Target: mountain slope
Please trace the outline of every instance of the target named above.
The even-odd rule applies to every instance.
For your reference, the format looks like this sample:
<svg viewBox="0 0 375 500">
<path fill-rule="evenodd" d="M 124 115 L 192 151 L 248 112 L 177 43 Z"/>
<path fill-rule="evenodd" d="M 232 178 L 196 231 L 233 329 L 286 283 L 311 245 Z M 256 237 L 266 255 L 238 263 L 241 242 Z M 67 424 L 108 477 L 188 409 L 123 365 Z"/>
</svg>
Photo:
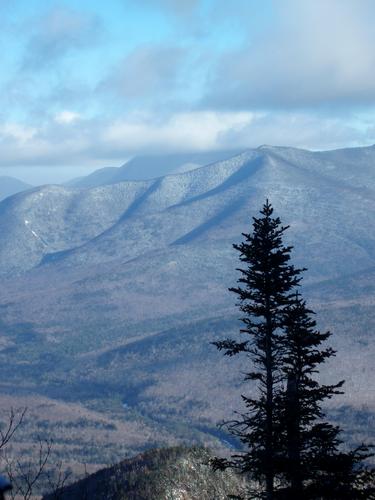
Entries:
<svg viewBox="0 0 375 500">
<path fill-rule="evenodd" d="M 61 252 L 80 245 L 95 237 L 116 222 L 126 208 L 149 187 L 147 183 L 128 183 L 107 187 L 103 187 L 81 191 L 76 189 L 57 186 L 44 186 L 30 190 L 25 193 L 20 193 L 3 201 L 0 205 L 0 231 L 4 236 L 0 241 L 0 272 L 10 273 L 23 271 L 38 265 L 46 253 L 57 251 Z"/>
<path fill-rule="evenodd" d="M 332 159 L 322 158 L 322 154 L 283 148 L 261 148 L 197 170 L 149 181 L 120 183 L 82 191 L 55 186 L 38 188 L 0 205 L 0 228 L 6 236 L 0 243 L 0 269 L 3 273 L 28 270 L 41 262 L 70 267 L 78 265 L 110 262 L 117 259 L 128 260 L 158 249 L 171 253 L 176 245 L 197 245 L 217 240 L 228 245 L 236 240 L 247 223 L 248 215 L 258 208 L 268 195 L 281 217 L 287 216 L 291 227 L 290 236 L 296 245 L 297 258 L 307 252 L 311 278 L 320 279 L 350 271 L 361 270 L 374 264 L 375 232 L 371 219 L 375 200 L 375 179 L 368 162 L 365 167 L 356 169 L 356 175 L 340 174 L 339 165 L 332 169 Z M 331 248 L 335 248 L 341 258 L 332 255 Z M 305 229 L 309 230 L 309 241 L 305 240 Z M 326 237 L 322 238 L 322 221 Z M 375 149 L 370 149 L 371 154 L 375 159 Z M 367 178 L 367 187 L 361 184 Z"/>
<path fill-rule="evenodd" d="M 0 201 L 10 196 L 19 192 L 24 191 L 31 188 L 32 186 L 17 179 L 11 177 L 5 176 L 0 176 Z"/>
<path fill-rule="evenodd" d="M 167 433 L 181 440 L 201 442 L 209 438 L 219 446 L 228 445 L 228 436 L 217 431 L 215 422 L 231 416 L 232 409 L 237 409 L 243 387 L 239 377 L 241 362 L 221 358 L 209 342 L 237 332 L 239 327 L 234 299 L 226 290 L 237 280 L 238 257 L 231 246 L 249 226 L 267 196 L 284 223 L 291 226 L 287 233 L 287 243 L 294 244 L 293 263 L 310 268 L 305 274 L 303 292 L 311 300 L 321 327 L 331 328 L 338 357 L 325 368 L 323 376 L 331 381 L 347 379 L 346 394 L 334 404 L 345 404 L 361 422 L 375 411 L 375 392 L 369 386 L 375 350 L 372 331 L 375 327 L 375 227 L 372 220 L 375 209 L 375 147 L 339 152 L 312 152 L 287 148 L 262 147 L 198 169 L 147 181 L 126 182 L 84 190 L 56 186 L 39 188 L 9 198 L 0 204 L 0 263 L 2 274 L 0 292 L 0 327 L 2 334 L 0 376 L 14 392 L 21 391 L 26 379 L 28 389 L 51 397 L 75 401 L 124 416 L 152 421 L 156 436 Z M 368 437 L 371 429 L 362 422 L 354 435 Z"/>
<path fill-rule="evenodd" d="M 116 465 L 100 471 L 84 479 L 53 494 L 44 496 L 42 500 L 53 500 L 57 495 L 60 500 L 79 500 L 83 498 L 90 498 L 90 500 L 161 500 L 168 499 L 175 500 L 179 499 L 190 500 L 225 500 L 229 494 L 238 495 L 245 492 L 245 482 L 239 477 L 228 471 L 222 472 L 214 472 L 209 463 L 212 457 L 207 450 L 196 448 L 171 448 L 169 449 L 152 450 L 131 459 L 126 460 Z"/>
</svg>

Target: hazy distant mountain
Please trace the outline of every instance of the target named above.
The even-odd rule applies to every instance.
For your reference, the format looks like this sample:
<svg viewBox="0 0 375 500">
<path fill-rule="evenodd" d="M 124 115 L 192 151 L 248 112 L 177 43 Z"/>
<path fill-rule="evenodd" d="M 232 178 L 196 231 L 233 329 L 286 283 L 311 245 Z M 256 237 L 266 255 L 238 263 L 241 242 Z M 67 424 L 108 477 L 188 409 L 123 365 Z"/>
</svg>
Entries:
<svg viewBox="0 0 375 500">
<path fill-rule="evenodd" d="M 252 219 L 268 196 L 285 225 L 289 223 L 288 240 L 294 246 L 293 263 L 310 268 L 304 278 L 304 291 L 318 312 L 319 324 L 334 331 L 333 343 L 340 353 L 325 369 L 334 380 L 347 379 L 346 395 L 338 400 L 347 406 L 337 411 L 337 418 L 350 423 L 353 438 L 367 436 L 373 427 L 367 424 L 375 415 L 375 391 L 370 387 L 375 353 L 373 334 L 375 327 L 375 147 L 323 152 L 312 152 L 290 148 L 262 147 L 195 170 L 142 181 L 129 181 L 87 189 L 45 186 L 9 198 L 0 204 L 0 271 L 3 275 L 0 290 L 0 327 L 3 333 L 0 355 L 0 378 L 7 381 L 7 390 L 20 391 L 26 382 L 29 390 L 62 400 L 72 400 L 128 418 L 155 426 L 155 446 L 167 432 L 177 440 L 215 441 L 228 444 L 228 437 L 216 430 L 215 423 L 236 408 L 243 388 L 238 377 L 240 364 L 222 357 L 209 343 L 239 329 L 238 312 L 227 289 L 237 280 L 238 257 L 232 246 L 250 226 Z"/>
<path fill-rule="evenodd" d="M 238 154 L 238 151 L 212 151 L 214 152 L 159 155 L 152 155 L 138 156 L 130 160 L 121 167 L 117 168 L 113 167 L 109 167 L 98 170 L 87 176 L 78 179 L 74 179 L 66 184 L 67 186 L 83 188 L 89 188 L 96 187 L 107 184 L 112 184 L 124 181 L 135 180 L 145 180 L 160 177 L 169 174 L 183 172 L 226 159 Z"/>
<path fill-rule="evenodd" d="M 112 179 L 115 174 L 120 169 L 116 167 L 106 167 L 93 172 L 87 176 L 80 177 L 69 181 L 63 184 L 67 187 L 90 188 L 108 184 L 113 184 Z"/>
<path fill-rule="evenodd" d="M 31 188 L 31 185 L 28 184 L 15 178 L 10 177 L 6 176 L 0 176 L 0 200 L 6 199 L 5 198 L 14 194 Z"/>
</svg>

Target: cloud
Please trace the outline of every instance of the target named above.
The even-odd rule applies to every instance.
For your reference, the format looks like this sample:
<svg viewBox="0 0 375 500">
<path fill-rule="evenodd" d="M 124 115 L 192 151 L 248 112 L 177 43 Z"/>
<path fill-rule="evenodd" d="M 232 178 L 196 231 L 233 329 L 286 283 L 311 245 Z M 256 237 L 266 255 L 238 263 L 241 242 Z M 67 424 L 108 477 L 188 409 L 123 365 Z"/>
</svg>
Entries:
<svg viewBox="0 0 375 500">
<path fill-rule="evenodd" d="M 67 165 L 75 162 L 75 160 L 83 158 L 82 154 L 89 144 L 87 134 L 77 134 L 77 130 L 72 127 L 68 134 L 59 124 L 54 127 L 52 123 L 47 127 L 27 127 L 18 123 L 6 123 L 0 126 L 0 167 L 21 166 L 29 166 L 30 167 L 47 165 L 51 166 L 56 165 Z"/>
<path fill-rule="evenodd" d="M 131 29 L 121 31 L 122 24 L 102 14 L 93 7 L 89 13 L 62 6 L 51 8 L 42 16 L 40 7 L 17 40 L 17 52 L 3 52 L 11 60 L 10 71 L 3 71 L 2 102 L 0 109 L 0 167 L 57 166 L 67 170 L 73 165 L 97 167 L 122 164 L 125 159 L 134 154 L 256 147 L 263 143 L 318 149 L 326 149 L 375 143 L 375 112 L 375 2 L 371 0 L 266 0 L 262 3 L 244 0 L 205 2 L 197 0 L 144 0 L 145 8 L 133 0 L 135 16 L 144 16 L 145 23 L 134 38 Z M 104 21 L 109 35 L 90 52 Z M 156 35 L 149 28 L 155 21 Z"/>
<path fill-rule="evenodd" d="M 246 47 L 225 54 L 221 58 L 207 89 L 202 105 L 209 107 L 233 109 L 304 109 L 314 107 L 357 106 L 375 103 L 375 32 L 373 28 L 375 17 L 375 3 L 370 0 L 308 0 L 286 0 L 282 2 L 273 2 L 276 13 L 274 22 L 254 38 L 250 36 Z"/>
<path fill-rule="evenodd" d="M 365 127 L 357 127 L 345 118 L 323 117 L 307 113 L 293 113 L 280 111 L 282 112 L 258 113 L 252 122 L 238 130 L 230 129 L 221 137 L 222 144 L 229 146 L 230 144 L 237 148 L 255 147 L 264 144 L 296 147 L 306 149 L 321 150 L 372 144 L 375 139 L 374 129 L 369 126 Z"/>
<path fill-rule="evenodd" d="M 98 37 L 100 33 L 100 24 L 98 18 L 93 15 L 77 11 L 63 6 L 61 7 L 55 7 L 50 10 L 43 16 L 36 20 L 31 21 L 35 26 L 32 30 L 31 35 L 28 41 L 22 65 L 22 70 L 34 70 L 44 68 L 49 69 L 51 64 L 55 63 L 69 52 L 92 44 Z"/>
<path fill-rule="evenodd" d="M 254 118 L 253 113 L 230 113 L 194 112 L 192 113 L 180 113 L 161 119 L 159 115 L 141 114 L 132 114 L 125 119 L 114 121 L 87 120 L 81 119 L 62 124 L 54 119 L 38 128 L 27 128 L 15 123 L 0 125 L 0 167 L 36 167 L 47 166 L 54 167 L 58 165 L 62 168 L 74 165 L 87 166 L 104 166 L 121 164 L 129 156 L 154 152 L 202 151 L 222 148 L 221 137 L 231 131 L 240 130 L 249 125 Z"/>
<path fill-rule="evenodd" d="M 26 126 L 22 124 L 9 122 L 4 124 L 0 128 L 0 137 L 4 140 L 8 140 L 15 142 L 19 144 L 23 144 L 26 142 L 31 140 L 37 133 L 37 129 L 33 127 Z"/>
<path fill-rule="evenodd" d="M 66 110 L 65 110 L 58 113 L 54 116 L 54 119 L 57 123 L 62 124 L 69 124 L 80 119 L 81 115 L 79 113 Z"/>
<path fill-rule="evenodd" d="M 189 113 L 178 113 L 161 122 L 157 117 L 147 116 L 135 117 L 130 120 L 122 120 L 109 125 L 103 132 L 102 141 L 110 151 L 123 151 L 123 154 L 147 152 L 174 151 L 190 151 L 219 149 L 224 146 L 219 139 L 230 130 L 240 130 L 249 125 L 253 119 L 253 114 L 248 112 L 226 113 L 204 112 L 191 112 Z"/>
<path fill-rule="evenodd" d="M 113 70 L 111 75 L 106 78 L 100 86 L 101 90 L 113 92 L 132 107 L 137 107 L 137 102 L 154 108 L 167 100 L 174 100 L 176 92 L 181 93 L 187 84 L 182 78 L 188 55 L 187 49 L 178 46 L 158 45 L 141 45 L 128 54 Z"/>
<path fill-rule="evenodd" d="M 375 143 L 375 130 L 371 122 L 367 123 L 365 119 L 359 120 L 357 126 L 348 124 L 345 118 L 314 117 L 307 113 L 298 113 L 294 114 L 283 112 L 274 113 L 195 111 L 173 114 L 168 117 L 162 117 L 158 114 L 130 114 L 125 118 L 114 121 L 82 118 L 61 124 L 54 119 L 38 127 L 27 127 L 18 123 L 5 123 L 0 126 L 0 169 L 8 168 L 7 175 L 11 175 L 10 167 L 47 167 L 52 170 L 68 170 L 75 165 L 85 168 L 95 168 L 120 165 L 129 157 L 137 154 L 218 150 L 219 149 L 244 149 L 262 144 L 284 145 L 314 149 L 327 149 Z"/>
</svg>

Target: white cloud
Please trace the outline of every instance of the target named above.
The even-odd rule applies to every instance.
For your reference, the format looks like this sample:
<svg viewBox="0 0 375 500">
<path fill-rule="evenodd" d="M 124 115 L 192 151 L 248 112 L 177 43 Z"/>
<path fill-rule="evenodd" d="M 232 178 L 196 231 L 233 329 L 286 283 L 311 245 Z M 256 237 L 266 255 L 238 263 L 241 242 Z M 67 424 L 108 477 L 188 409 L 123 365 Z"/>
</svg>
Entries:
<svg viewBox="0 0 375 500">
<path fill-rule="evenodd" d="M 168 117 L 162 117 L 158 114 L 132 114 L 121 120 L 111 121 L 86 120 L 82 119 L 75 121 L 73 126 L 63 126 L 54 119 L 38 127 L 27 127 L 17 123 L 5 123 L 0 126 L 0 169 L 7 169 L 7 175 L 12 175 L 10 168 L 33 168 L 37 171 L 43 168 L 55 173 L 60 180 L 63 176 L 62 171 L 71 172 L 74 166 L 85 169 L 120 165 L 131 155 L 150 153 L 201 151 L 223 149 L 244 149 L 258 146 L 262 144 L 295 146 L 310 149 L 327 149 L 371 144 L 375 142 L 375 129 L 369 117 L 375 116 L 375 110 L 362 117 L 358 115 L 355 121 L 349 123 L 345 117 L 339 118 L 313 116 L 308 113 L 270 112 L 271 113 L 197 111 L 173 114 Z"/>
<path fill-rule="evenodd" d="M 36 128 L 17 123 L 13 123 L 9 122 L 11 123 L 6 123 L 0 126 L 0 138 L 1 136 L 5 139 L 10 139 L 17 142 L 23 144 L 26 142 L 31 140 L 35 135 L 37 131 Z"/>
<path fill-rule="evenodd" d="M 239 130 L 230 129 L 221 138 L 222 143 L 227 146 L 231 144 L 238 148 L 255 147 L 263 144 L 296 147 L 306 149 L 331 149 L 372 144 L 375 139 L 374 129 L 369 125 L 365 126 L 363 121 L 356 124 L 343 118 L 323 117 L 306 113 L 272 112 L 259 115 L 248 125 Z"/>
<path fill-rule="evenodd" d="M 192 112 L 188 113 L 178 113 L 161 123 L 154 117 L 148 116 L 119 121 L 109 126 L 103 133 L 102 141 L 110 147 L 131 151 L 154 150 L 152 151 L 202 150 L 216 149 L 222 147 L 221 137 L 230 131 L 241 130 L 250 125 L 255 115 L 249 112 L 224 113 L 208 112 Z"/>
<path fill-rule="evenodd" d="M 146 103 L 150 106 L 154 107 L 167 99 L 173 98 L 177 90 L 185 87 L 186 83 L 181 76 L 185 67 L 188 51 L 184 48 L 176 46 L 153 44 L 144 44 L 137 47 L 126 56 L 114 69 L 111 74 L 103 81 L 101 88 L 105 90 L 114 90 L 117 98 L 125 99 L 128 104 L 133 106 L 140 102 Z"/>
<path fill-rule="evenodd" d="M 250 41 L 246 47 L 223 56 L 207 91 L 205 102 L 209 106 L 244 109 L 304 108 L 320 106 L 356 106 L 375 102 L 375 32 L 373 28 L 375 20 L 375 2 L 367 0 L 286 0 L 282 2 L 273 2 L 276 10 L 275 22 L 266 30 Z"/>
<path fill-rule="evenodd" d="M 79 113 L 71 111 L 65 110 L 58 113 L 54 116 L 54 119 L 57 123 L 62 124 L 69 124 L 74 122 L 80 119 L 82 117 Z"/>
</svg>

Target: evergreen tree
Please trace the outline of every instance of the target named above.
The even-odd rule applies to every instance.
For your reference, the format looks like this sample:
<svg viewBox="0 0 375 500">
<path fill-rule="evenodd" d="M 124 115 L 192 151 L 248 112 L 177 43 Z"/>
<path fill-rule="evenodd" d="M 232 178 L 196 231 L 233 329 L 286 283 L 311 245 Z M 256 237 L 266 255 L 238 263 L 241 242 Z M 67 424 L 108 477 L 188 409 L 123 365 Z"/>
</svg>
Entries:
<svg viewBox="0 0 375 500">
<path fill-rule="evenodd" d="M 239 287 L 229 289 L 238 295 L 240 309 L 244 314 L 241 320 L 245 327 L 240 331 L 247 337 L 241 342 L 231 339 L 215 342 L 216 346 L 230 356 L 245 353 L 252 359 L 252 369 L 246 373 L 245 380 L 257 381 L 259 394 L 257 399 L 243 395 L 246 412 L 227 425 L 231 433 L 239 437 L 248 450 L 244 453 L 232 456 L 231 460 L 217 460 L 215 464 L 217 468 L 233 467 L 250 474 L 260 484 L 258 498 L 274 499 L 275 480 L 279 467 L 278 462 L 280 455 L 276 429 L 280 427 L 279 415 L 275 410 L 276 396 L 281 389 L 280 369 L 282 360 L 282 329 L 286 307 L 290 304 L 294 294 L 293 289 L 299 284 L 301 271 L 289 263 L 291 247 L 283 245 L 282 237 L 287 228 L 282 226 L 279 218 L 273 218 L 273 209 L 267 200 L 261 211 L 261 217 L 253 219 L 253 233 L 244 235 L 245 241 L 233 247 L 240 252 L 240 260 L 247 266 L 240 270 Z"/>
<path fill-rule="evenodd" d="M 309 499 L 330 499 L 341 500 L 348 499 L 374 498 L 373 472 L 364 465 L 364 460 L 370 457 L 369 449 L 363 445 L 350 452 L 342 451 L 341 431 L 339 427 L 324 421 L 325 416 L 322 410 L 322 402 L 341 392 L 342 381 L 334 385 L 322 385 L 315 378 L 319 366 L 336 353 L 331 347 L 323 348 L 322 344 L 331 336 L 330 332 L 322 333 L 316 329 L 316 321 L 311 317 L 314 313 L 306 307 L 305 301 L 296 293 L 294 302 L 285 309 L 282 369 L 284 375 L 286 388 L 280 395 L 279 407 L 282 408 L 279 435 L 285 444 L 284 460 L 280 463 L 288 485 L 278 497 L 290 500 Z"/>
<path fill-rule="evenodd" d="M 343 382 L 332 385 L 321 385 L 315 378 L 320 365 L 335 354 L 333 348 L 321 346 L 330 336 L 330 332 L 322 333 L 317 330 L 312 311 L 308 309 L 296 290 L 301 278 L 302 269 L 297 269 L 289 262 L 292 247 L 284 246 L 282 240 L 286 227 L 281 226 L 280 219 L 272 216 L 273 210 L 268 200 L 261 211 L 261 217 L 253 219 L 253 230 L 251 234 L 243 234 L 245 241 L 233 247 L 240 252 L 240 260 L 247 266 L 238 270 L 241 274 L 238 287 L 229 289 L 238 295 L 244 328 L 240 330 L 245 337 L 243 341 L 231 339 L 215 342 L 216 347 L 229 356 L 244 354 L 251 359 L 251 367 L 245 375 L 245 380 L 256 381 L 258 390 L 258 398 L 253 398 L 243 395 L 245 410 L 233 420 L 226 423 L 228 430 L 242 441 L 245 451 L 234 455 L 229 459 L 216 459 L 213 466 L 219 469 L 234 468 L 250 476 L 258 484 L 250 494 L 252 499 L 258 498 L 292 500 L 344 500 L 375 499 L 374 471 L 366 467 L 365 460 L 372 456 L 368 447 L 363 445 L 350 452 L 343 451 L 340 436 L 341 429 L 324 420 L 325 416 L 322 410 L 322 402 L 340 393 Z"/>
</svg>

